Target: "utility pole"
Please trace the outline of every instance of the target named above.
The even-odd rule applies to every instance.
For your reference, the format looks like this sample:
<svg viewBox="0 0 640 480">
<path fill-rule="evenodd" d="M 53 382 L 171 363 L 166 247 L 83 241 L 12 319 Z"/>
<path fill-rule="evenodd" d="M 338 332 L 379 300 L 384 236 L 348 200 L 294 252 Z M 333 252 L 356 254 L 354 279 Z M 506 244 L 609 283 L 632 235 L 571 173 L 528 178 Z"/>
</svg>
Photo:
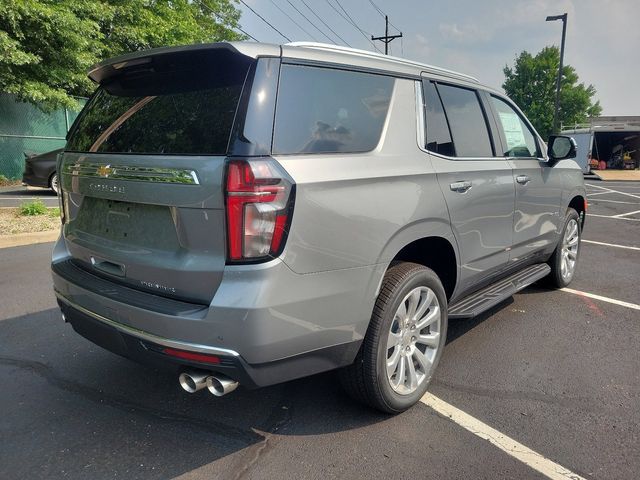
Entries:
<svg viewBox="0 0 640 480">
<path fill-rule="evenodd" d="M 371 36 L 371 40 L 379 40 L 385 43 L 385 55 L 388 55 L 388 44 L 396 38 L 402 37 L 402 31 L 397 35 L 389 35 L 388 29 L 389 23 L 387 14 L 385 17 L 385 35 L 378 37 Z"/>
<path fill-rule="evenodd" d="M 567 19 L 568 15 L 565 13 L 561 15 L 551 16 L 546 16 L 546 21 L 562 20 L 563 24 L 561 45 L 559 69 L 557 78 L 554 117 L 553 123 L 554 133 L 557 133 L 558 129 L 560 96 L 564 54 Z"/>
</svg>

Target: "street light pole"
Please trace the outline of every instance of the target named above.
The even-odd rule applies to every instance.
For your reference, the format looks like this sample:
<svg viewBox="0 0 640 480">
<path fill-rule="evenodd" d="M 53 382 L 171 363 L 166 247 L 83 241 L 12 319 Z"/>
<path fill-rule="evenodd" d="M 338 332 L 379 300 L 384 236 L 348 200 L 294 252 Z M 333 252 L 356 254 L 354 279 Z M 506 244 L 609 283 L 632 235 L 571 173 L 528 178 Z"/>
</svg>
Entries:
<svg viewBox="0 0 640 480">
<path fill-rule="evenodd" d="M 553 125 L 554 133 L 557 133 L 558 128 L 560 97 L 561 83 L 563 66 L 566 32 L 567 19 L 568 15 L 565 13 L 561 15 L 551 16 L 546 16 L 546 21 L 562 20 L 563 24 L 559 67 L 557 79 L 555 104 Z"/>
</svg>

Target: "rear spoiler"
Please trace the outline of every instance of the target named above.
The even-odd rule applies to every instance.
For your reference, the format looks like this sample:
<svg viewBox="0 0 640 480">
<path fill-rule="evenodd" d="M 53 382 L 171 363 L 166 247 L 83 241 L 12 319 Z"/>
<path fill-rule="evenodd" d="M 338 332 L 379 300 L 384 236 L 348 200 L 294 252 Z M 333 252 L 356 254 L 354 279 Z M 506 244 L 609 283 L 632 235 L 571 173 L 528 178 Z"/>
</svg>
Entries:
<svg viewBox="0 0 640 480">
<path fill-rule="evenodd" d="M 248 42 L 219 42 L 217 43 L 199 44 L 183 46 L 156 48 L 132 53 L 106 60 L 95 65 L 88 71 L 88 77 L 96 83 L 103 84 L 113 77 L 118 76 L 129 71 L 136 71 L 153 70 L 155 61 L 165 64 L 171 63 L 173 59 L 179 59 L 183 62 L 192 58 L 196 67 L 198 59 L 211 55 L 222 54 L 244 56 L 248 63 L 261 56 L 281 57 L 281 49 L 279 45 Z"/>
</svg>

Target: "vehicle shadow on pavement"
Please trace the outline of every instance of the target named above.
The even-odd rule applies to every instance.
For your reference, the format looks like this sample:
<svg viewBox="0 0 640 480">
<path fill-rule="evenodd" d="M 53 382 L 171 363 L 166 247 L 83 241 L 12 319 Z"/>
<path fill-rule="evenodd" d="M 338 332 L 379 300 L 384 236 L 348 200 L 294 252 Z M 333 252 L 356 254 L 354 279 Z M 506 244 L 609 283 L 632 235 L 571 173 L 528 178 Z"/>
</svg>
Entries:
<svg viewBox="0 0 640 480">
<path fill-rule="evenodd" d="M 314 435 L 348 430 L 393 419 L 353 402 L 341 391 L 334 373 L 323 374 L 267 388 L 250 391 L 242 388 L 223 398 L 214 397 L 205 390 L 189 395 L 179 387 L 176 374 L 147 368 L 108 352 L 82 338 L 60 319 L 60 312 L 56 308 L 0 321 L 0 380 L 4 386 L 0 395 L 0 409 L 3 413 L 0 435 L 5 440 L 0 447 L 0 477 L 57 477 L 64 473 L 72 477 L 103 475 L 143 478 L 173 477 L 261 443 L 273 433 L 281 435 Z"/>
<path fill-rule="evenodd" d="M 499 311 L 514 303 L 513 297 L 510 297 L 497 305 L 477 316 L 471 319 L 463 319 L 449 320 L 447 332 L 447 338 L 446 343 L 447 345 L 454 341 L 485 321 L 487 320 Z"/>
<path fill-rule="evenodd" d="M 21 197 L 30 198 L 34 197 L 51 198 L 55 198 L 56 196 L 55 192 L 48 188 L 28 188 L 24 186 L 13 186 L 11 187 L 4 187 L 0 188 L 0 199 L 4 197 Z"/>
</svg>

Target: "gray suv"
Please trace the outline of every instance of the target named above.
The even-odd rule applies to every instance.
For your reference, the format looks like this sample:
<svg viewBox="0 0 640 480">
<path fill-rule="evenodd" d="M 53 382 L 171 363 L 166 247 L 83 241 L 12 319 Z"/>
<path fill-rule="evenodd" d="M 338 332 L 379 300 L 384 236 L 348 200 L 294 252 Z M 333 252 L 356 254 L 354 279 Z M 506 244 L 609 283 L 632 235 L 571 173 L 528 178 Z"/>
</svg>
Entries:
<svg viewBox="0 0 640 480">
<path fill-rule="evenodd" d="M 469 76 L 397 58 L 321 44 L 218 43 L 144 51 L 103 62 L 88 74 L 99 86 L 72 127 L 59 162 L 63 228 L 52 259 L 54 288 L 64 318 L 78 333 L 110 351 L 147 364 L 174 369 L 183 388 L 191 393 L 205 388 L 219 397 L 242 385 L 252 389 L 338 368 L 345 389 L 363 402 L 385 412 L 398 413 L 416 403 L 425 392 L 444 347 L 448 320 L 473 318 L 540 278 L 559 288 L 570 283 L 575 271 L 587 206 L 581 170 L 573 160 L 576 147 L 568 137 L 554 136 L 547 147 L 519 109 L 507 98 Z"/>
</svg>

